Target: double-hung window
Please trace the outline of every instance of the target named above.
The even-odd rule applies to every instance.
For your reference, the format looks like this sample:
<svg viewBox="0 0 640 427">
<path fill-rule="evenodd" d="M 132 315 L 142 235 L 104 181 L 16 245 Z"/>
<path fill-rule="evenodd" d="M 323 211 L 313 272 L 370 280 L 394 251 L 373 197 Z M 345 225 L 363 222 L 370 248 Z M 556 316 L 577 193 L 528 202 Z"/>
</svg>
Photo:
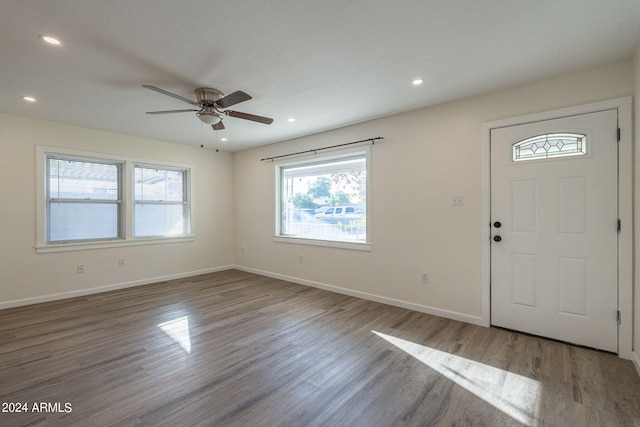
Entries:
<svg viewBox="0 0 640 427">
<path fill-rule="evenodd" d="M 49 154 L 46 158 L 46 199 L 47 243 L 117 239 L 123 238 L 122 215 L 122 180 L 123 162 L 95 159 L 53 155 Z"/>
<path fill-rule="evenodd" d="M 140 164 L 134 164 L 134 237 L 143 237 L 172 236 L 186 235 L 190 232 L 187 170 Z"/>
<path fill-rule="evenodd" d="M 370 241 L 367 228 L 368 196 L 368 149 L 359 151 L 325 157 L 279 165 L 276 170 L 278 191 L 276 231 L 276 239 L 295 242 L 366 249 Z"/>
<path fill-rule="evenodd" d="M 133 244 L 146 244 L 192 239 L 191 182 L 191 168 L 185 165 L 158 162 L 115 155 L 105 155 L 65 149 L 37 147 L 38 173 L 43 179 L 38 182 L 38 217 L 36 251 L 41 252 L 72 250 L 88 247 L 106 247 Z"/>
</svg>

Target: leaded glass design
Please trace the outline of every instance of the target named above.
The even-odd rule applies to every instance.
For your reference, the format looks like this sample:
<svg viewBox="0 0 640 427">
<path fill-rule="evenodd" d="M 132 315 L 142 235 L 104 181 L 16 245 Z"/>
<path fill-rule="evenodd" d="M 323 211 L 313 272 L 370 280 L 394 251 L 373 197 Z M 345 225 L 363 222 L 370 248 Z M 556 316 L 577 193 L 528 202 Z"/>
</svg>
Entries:
<svg viewBox="0 0 640 427">
<path fill-rule="evenodd" d="M 574 133 L 550 133 L 531 137 L 513 144 L 513 161 L 520 161 L 579 155 L 586 155 L 586 135 Z"/>
</svg>

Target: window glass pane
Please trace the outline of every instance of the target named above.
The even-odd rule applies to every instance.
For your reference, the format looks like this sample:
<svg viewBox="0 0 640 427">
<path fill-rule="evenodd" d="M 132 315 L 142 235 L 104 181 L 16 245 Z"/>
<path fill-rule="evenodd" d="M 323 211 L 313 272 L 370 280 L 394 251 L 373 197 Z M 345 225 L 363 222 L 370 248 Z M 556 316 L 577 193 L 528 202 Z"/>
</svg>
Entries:
<svg viewBox="0 0 640 427">
<path fill-rule="evenodd" d="M 188 218 L 185 212 L 185 207 L 181 204 L 135 204 L 134 209 L 135 237 L 147 237 L 170 236 L 188 234 L 188 227 L 185 218 Z"/>
<path fill-rule="evenodd" d="M 170 170 L 136 166 L 134 170 L 135 188 L 135 199 L 147 201 L 176 201 L 183 202 L 184 193 L 184 171 Z"/>
<path fill-rule="evenodd" d="M 122 168 L 121 162 L 68 157 L 51 154 L 47 155 L 46 196 L 47 242 L 61 242 L 119 238 L 121 230 L 120 188 Z"/>
<path fill-rule="evenodd" d="M 145 165 L 134 165 L 134 237 L 152 237 L 186 235 L 190 233 L 188 200 L 185 193 L 188 170 L 182 170 Z"/>
<path fill-rule="evenodd" d="M 363 154 L 352 157 L 316 162 L 310 164 L 281 167 L 281 202 L 280 235 L 285 236 L 337 241 L 358 242 L 366 242 L 366 156 Z"/>
<path fill-rule="evenodd" d="M 119 205 L 116 203 L 91 203 L 58 202 L 54 201 L 49 203 L 49 242 L 79 240 L 104 239 L 118 238 L 118 217 Z"/>
<path fill-rule="evenodd" d="M 118 200 L 119 165 L 85 160 L 75 160 L 50 157 L 48 161 L 48 197 L 58 199 L 81 199 L 104 200 Z"/>
<path fill-rule="evenodd" d="M 516 161 L 543 159 L 555 157 L 582 155 L 587 154 L 586 139 L 586 135 L 582 134 L 570 133 L 554 133 L 534 136 L 513 144 L 512 159 Z"/>
</svg>

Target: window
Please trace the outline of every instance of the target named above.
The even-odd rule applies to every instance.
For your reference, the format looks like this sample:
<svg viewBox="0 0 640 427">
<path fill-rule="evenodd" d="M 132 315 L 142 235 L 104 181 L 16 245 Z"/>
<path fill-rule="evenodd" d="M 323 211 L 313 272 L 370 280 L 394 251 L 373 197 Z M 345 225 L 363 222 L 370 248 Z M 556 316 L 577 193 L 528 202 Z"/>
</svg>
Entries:
<svg viewBox="0 0 640 427">
<path fill-rule="evenodd" d="M 38 173 L 42 178 L 37 185 L 37 233 L 36 252 L 46 252 L 83 249 L 87 247 L 108 247 L 122 245 L 155 243 L 188 239 L 192 239 L 191 204 L 191 168 L 185 165 L 166 164 L 114 155 L 104 155 L 57 148 L 37 147 Z"/>
<path fill-rule="evenodd" d="M 330 242 L 340 242 L 360 244 L 368 243 L 367 222 L 367 209 L 368 205 L 367 188 L 368 177 L 367 170 L 367 150 L 337 157 L 328 157 L 323 159 L 278 166 L 279 190 L 277 232 L 278 237 L 292 238 Z"/>
<path fill-rule="evenodd" d="M 554 133 L 552 134 L 538 135 L 513 144 L 513 160 L 517 161 L 541 159 L 545 159 L 553 157 L 558 157 L 580 155 L 586 155 L 586 135 L 573 133 Z"/>
<path fill-rule="evenodd" d="M 63 242 L 114 239 L 122 238 L 121 218 L 122 214 L 122 162 L 84 159 L 52 155 L 47 155 L 46 170 L 47 242 Z"/>
<path fill-rule="evenodd" d="M 165 167 L 136 164 L 134 168 L 134 237 L 172 236 L 189 234 L 189 205 L 187 197 L 187 170 L 181 169 L 170 169 Z"/>
</svg>

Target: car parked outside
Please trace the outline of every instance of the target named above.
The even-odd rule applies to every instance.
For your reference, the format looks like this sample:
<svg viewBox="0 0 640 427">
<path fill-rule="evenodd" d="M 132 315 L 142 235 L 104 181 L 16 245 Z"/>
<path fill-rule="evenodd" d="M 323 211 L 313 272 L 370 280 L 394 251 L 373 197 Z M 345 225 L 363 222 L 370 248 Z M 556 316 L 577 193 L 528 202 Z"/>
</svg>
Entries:
<svg viewBox="0 0 640 427">
<path fill-rule="evenodd" d="M 321 220 L 334 223 L 341 222 L 347 222 L 362 219 L 365 214 L 365 210 L 357 206 L 336 206 L 334 207 L 329 207 L 325 208 L 315 215 L 315 219 Z"/>
</svg>

